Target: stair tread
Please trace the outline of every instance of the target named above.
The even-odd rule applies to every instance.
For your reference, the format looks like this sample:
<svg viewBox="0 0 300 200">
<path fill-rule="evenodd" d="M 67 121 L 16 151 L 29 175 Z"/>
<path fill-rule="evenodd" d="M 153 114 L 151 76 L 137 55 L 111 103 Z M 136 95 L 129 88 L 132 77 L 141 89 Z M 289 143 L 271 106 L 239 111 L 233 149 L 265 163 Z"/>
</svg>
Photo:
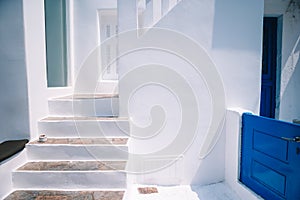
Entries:
<svg viewBox="0 0 300 200">
<path fill-rule="evenodd" d="M 17 169 L 17 170 L 32 171 L 103 171 L 107 170 L 111 171 L 116 170 L 125 170 L 126 165 L 126 161 L 55 161 L 51 162 L 40 161 L 36 162 L 28 162 L 26 163 L 22 166 Z"/>
<path fill-rule="evenodd" d="M 40 200 L 54 200 L 58 199 L 62 200 L 63 199 L 67 200 L 76 199 L 92 199 L 99 200 L 103 199 L 116 200 L 122 200 L 124 195 L 124 191 L 65 191 L 43 190 L 16 190 L 10 194 L 4 199 L 7 200 L 16 200 L 14 199 L 23 200 L 33 199 Z"/>
<path fill-rule="evenodd" d="M 70 95 L 54 98 L 55 99 L 60 100 L 64 100 L 81 99 L 95 99 L 112 98 L 117 98 L 120 96 L 117 94 L 72 94 L 74 95 Z"/>
<path fill-rule="evenodd" d="M 128 138 L 48 138 L 47 141 L 43 142 L 39 142 L 38 140 L 30 142 L 29 144 L 42 144 L 40 145 L 47 144 L 61 144 L 80 145 L 91 145 L 95 144 L 100 145 L 126 145 L 128 140 Z"/>
<path fill-rule="evenodd" d="M 59 121 L 63 120 L 64 121 L 68 121 L 72 120 L 74 121 L 79 120 L 77 121 L 92 120 L 98 121 L 103 120 L 109 120 L 113 121 L 128 120 L 128 118 L 124 117 L 114 117 L 116 116 L 108 117 L 97 117 L 83 116 L 85 117 L 77 116 L 54 116 L 50 116 L 45 118 L 44 118 L 40 121 Z"/>
</svg>

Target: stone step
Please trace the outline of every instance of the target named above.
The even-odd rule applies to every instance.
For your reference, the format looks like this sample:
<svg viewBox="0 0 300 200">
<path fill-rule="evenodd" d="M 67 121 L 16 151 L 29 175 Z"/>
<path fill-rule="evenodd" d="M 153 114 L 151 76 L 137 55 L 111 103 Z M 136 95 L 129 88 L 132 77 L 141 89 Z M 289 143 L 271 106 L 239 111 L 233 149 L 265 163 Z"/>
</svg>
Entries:
<svg viewBox="0 0 300 200">
<path fill-rule="evenodd" d="M 13 172 L 12 177 L 13 181 L 13 185 L 15 188 L 32 189 L 71 189 L 76 189 L 107 188 L 126 188 L 126 174 L 125 170 L 126 166 L 126 161 L 58 161 L 46 162 L 28 162 Z"/>
<path fill-rule="evenodd" d="M 39 121 L 38 124 L 39 134 L 45 134 L 49 137 L 80 137 L 84 138 L 91 137 L 128 137 L 130 126 L 129 128 L 129 123 L 128 118 L 112 117 L 48 117 Z"/>
<path fill-rule="evenodd" d="M 91 191 L 90 190 L 84 191 L 72 191 L 50 190 L 16 190 L 10 194 L 4 199 L 7 200 L 27 200 L 31 199 L 42 200 L 71 200 L 75 199 L 94 200 L 122 200 L 124 195 L 125 191 L 120 190 L 118 191 L 107 191 L 103 190 Z"/>
<path fill-rule="evenodd" d="M 110 116 L 119 116 L 119 101 L 118 94 L 75 94 L 77 95 L 72 95 L 61 97 L 50 99 L 48 102 L 49 111 L 49 115 L 56 116 L 105 116 L 103 117 Z"/>
<path fill-rule="evenodd" d="M 128 148 L 127 144 L 128 138 L 48 138 L 46 142 L 33 141 L 26 145 L 27 152 L 27 156 L 29 160 L 109 160 L 128 160 Z"/>
</svg>

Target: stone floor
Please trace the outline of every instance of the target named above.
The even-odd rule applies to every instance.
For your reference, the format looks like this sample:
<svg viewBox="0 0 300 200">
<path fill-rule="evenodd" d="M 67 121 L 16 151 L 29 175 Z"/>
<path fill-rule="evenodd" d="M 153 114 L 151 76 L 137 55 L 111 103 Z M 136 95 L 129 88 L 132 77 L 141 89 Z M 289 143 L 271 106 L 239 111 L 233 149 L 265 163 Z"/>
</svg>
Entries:
<svg viewBox="0 0 300 200">
<path fill-rule="evenodd" d="M 169 186 L 171 187 L 163 186 L 157 186 L 153 185 L 149 186 L 141 185 L 134 185 L 128 189 L 125 195 L 124 200 L 236 200 L 247 199 L 247 197 L 241 199 L 226 183 L 222 182 L 220 183 L 204 186 L 190 186 L 186 185 L 178 186 Z M 150 187 L 157 188 L 157 192 L 153 193 L 140 193 L 138 188 L 143 188 L 145 187 Z"/>
<path fill-rule="evenodd" d="M 88 144 L 95 144 L 104 145 L 108 144 L 119 145 L 126 145 L 128 140 L 127 138 L 48 138 L 46 142 L 39 142 L 38 140 L 28 143 L 31 144 Z"/>
<path fill-rule="evenodd" d="M 18 170 L 43 171 L 79 171 L 100 170 L 125 170 L 126 165 L 126 161 L 56 161 L 54 162 L 29 162 L 17 169 Z"/>
<path fill-rule="evenodd" d="M 222 182 L 221 183 L 213 184 L 205 186 L 193 186 L 191 187 L 194 192 L 197 193 L 199 199 L 202 200 L 233 200 L 250 199 L 246 197 L 242 198 L 240 198 L 226 183 Z"/>
<path fill-rule="evenodd" d="M 16 191 L 12 193 L 7 197 L 6 196 L 5 200 L 121 200 L 123 199 L 124 191 L 49 191 L 45 190 L 41 191 L 25 191 L 19 190 L 21 191 Z"/>
</svg>

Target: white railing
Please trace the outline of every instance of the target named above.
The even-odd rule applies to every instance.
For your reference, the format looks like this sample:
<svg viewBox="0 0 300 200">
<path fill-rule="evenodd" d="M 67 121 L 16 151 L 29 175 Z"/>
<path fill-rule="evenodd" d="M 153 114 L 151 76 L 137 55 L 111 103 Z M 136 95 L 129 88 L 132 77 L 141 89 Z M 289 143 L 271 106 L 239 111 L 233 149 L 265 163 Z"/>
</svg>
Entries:
<svg viewBox="0 0 300 200">
<path fill-rule="evenodd" d="M 141 28 L 150 28 L 152 27 L 164 16 L 176 6 L 181 0 L 137 0 L 138 14 L 138 27 Z"/>
</svg>

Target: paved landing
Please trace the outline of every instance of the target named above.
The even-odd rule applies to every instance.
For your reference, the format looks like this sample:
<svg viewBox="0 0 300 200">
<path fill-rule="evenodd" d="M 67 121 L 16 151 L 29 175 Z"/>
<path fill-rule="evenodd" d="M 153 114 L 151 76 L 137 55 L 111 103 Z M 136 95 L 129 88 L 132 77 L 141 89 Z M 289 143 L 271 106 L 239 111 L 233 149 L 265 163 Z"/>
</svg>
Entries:
<svg viewBox="0 0 300 200">
<path fill-rule="evenodd" d="M 147 185 L 149 186 L 141 185 L 134 185 L 130 187 L 127 191 L 125 195 L 124 200 L 236 200 L 247 199 L 247 197 L 241 198 L 225 183 L 221 182 L 223 183 L 218 183 L 210 185 L 204 186 L 190 186 L 186 185 L 176 186 L 171 186 L 169 187 L 165 186 Z M 139 188 L 144 188 L 147 187 L 156 188 L 157 192 L 144 193 L 139 191 Z"/>
</svg>

